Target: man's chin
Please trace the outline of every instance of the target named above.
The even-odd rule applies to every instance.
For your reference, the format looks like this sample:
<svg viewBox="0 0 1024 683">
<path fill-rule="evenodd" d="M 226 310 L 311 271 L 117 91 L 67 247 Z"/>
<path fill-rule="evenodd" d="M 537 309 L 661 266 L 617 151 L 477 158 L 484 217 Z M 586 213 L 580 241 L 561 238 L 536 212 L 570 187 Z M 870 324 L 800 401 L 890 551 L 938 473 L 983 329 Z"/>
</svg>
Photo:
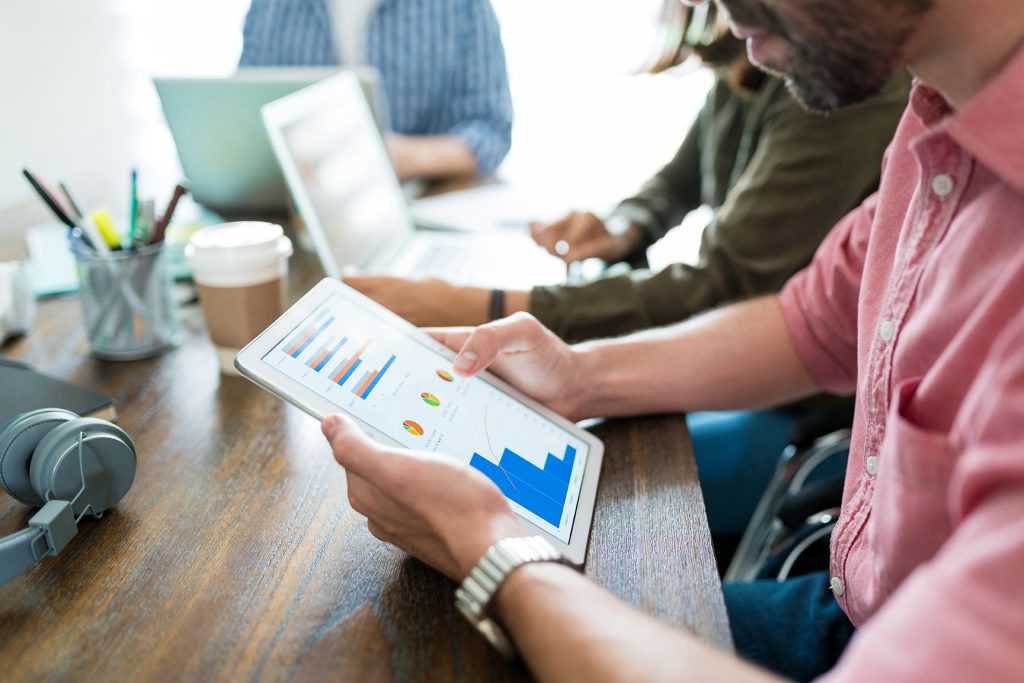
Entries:
<svg viewBox="0 0 1024 683">
<path fill-rule="evenodd" d="M 810 88 L 792 79 L 787 77 L 785 83 L 788 90 L 797 102 L 808 111 L 819 113 L 830 113 L 841 107 L 834 98 L 813 88 Z"/>
</svg>

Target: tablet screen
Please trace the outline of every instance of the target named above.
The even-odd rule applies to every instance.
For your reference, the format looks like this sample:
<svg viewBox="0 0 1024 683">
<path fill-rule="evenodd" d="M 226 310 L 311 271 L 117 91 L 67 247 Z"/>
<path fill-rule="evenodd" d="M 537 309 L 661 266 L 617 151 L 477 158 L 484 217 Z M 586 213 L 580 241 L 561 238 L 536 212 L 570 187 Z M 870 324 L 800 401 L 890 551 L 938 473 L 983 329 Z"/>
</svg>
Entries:
<svg viewBox="0 0 1024 683">
<path fill-rule="evenodd" d="M 583 479 L 589 447 L 560 426 L 508 394 L 480 378 L 457 377 L 447 357 L 354 302 L 334 296 L 282 338 L 261 360 L 404 447 L 451 454 L 484 474 L 499 487 L 519 515 L 568 544 Z"/>
</svg>

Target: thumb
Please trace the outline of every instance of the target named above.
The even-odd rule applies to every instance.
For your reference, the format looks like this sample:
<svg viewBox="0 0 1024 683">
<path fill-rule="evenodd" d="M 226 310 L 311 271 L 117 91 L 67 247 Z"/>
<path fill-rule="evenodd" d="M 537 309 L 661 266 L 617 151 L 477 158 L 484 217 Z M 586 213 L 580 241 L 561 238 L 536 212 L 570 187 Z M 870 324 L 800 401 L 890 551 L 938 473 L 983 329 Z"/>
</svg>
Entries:
<svg viewBox="0 0 1024 683">
<path fill-rule="evenodd" d="M 378 453 L 384 449 L 367 436 L 359 426 L 349 417 L 339 414 L 327 415 L 321 424 L 322 432 L 331 446 L 336 461 L 347 470 L 366 478 L 372 478 L 381 463 Z"/>
</svg>

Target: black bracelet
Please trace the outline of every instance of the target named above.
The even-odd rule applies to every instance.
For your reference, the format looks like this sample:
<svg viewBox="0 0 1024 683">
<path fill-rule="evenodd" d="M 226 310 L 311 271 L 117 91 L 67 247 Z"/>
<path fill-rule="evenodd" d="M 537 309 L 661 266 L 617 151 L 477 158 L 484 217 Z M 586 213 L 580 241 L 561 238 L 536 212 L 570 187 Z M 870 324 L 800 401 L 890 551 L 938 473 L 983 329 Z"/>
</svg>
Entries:
<svg viewBox="0 0 1024 683">
<path fill-rule="evenodd" d="M 505 302 L 506 296 L 506 292 L 501 289 L 492 289 L 490 294 L 489 309 L 488 315 L 489 321 L 494 321 L 504 317 L 506 308 Z"/>
</svg>

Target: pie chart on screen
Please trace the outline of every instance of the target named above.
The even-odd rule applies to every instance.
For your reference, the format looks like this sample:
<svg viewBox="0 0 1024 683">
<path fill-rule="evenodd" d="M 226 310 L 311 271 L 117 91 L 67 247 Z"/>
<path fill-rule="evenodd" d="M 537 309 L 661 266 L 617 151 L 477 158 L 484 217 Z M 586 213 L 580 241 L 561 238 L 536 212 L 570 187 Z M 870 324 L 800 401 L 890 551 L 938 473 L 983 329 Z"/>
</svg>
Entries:
<svg viewBox="0 0 1024 683">
<path fill-rule="evenodd" d="M 447 382 L 452 382 L 454 378 L 453 378 L 452 374 L 444 370 L 438 369 L 440 370 L 436 370 L 436 374 L 443 380 Z"/>
<path fill-rule="evenodd" d="M 421 393 L 421 398 L 426 404 L 431 406 L 436 407 L 440 406 L 440 399 L 435 395 L 431 393 L 427 392 Z"/>
<path fill-rule="evenodd" d="M 406 431 L 415 436 L 421 436 L 424 434 L 424 430 L 422 426 L 416 422 L 411 420 L 404 420 L 403 425 Z"/>
</svg>

